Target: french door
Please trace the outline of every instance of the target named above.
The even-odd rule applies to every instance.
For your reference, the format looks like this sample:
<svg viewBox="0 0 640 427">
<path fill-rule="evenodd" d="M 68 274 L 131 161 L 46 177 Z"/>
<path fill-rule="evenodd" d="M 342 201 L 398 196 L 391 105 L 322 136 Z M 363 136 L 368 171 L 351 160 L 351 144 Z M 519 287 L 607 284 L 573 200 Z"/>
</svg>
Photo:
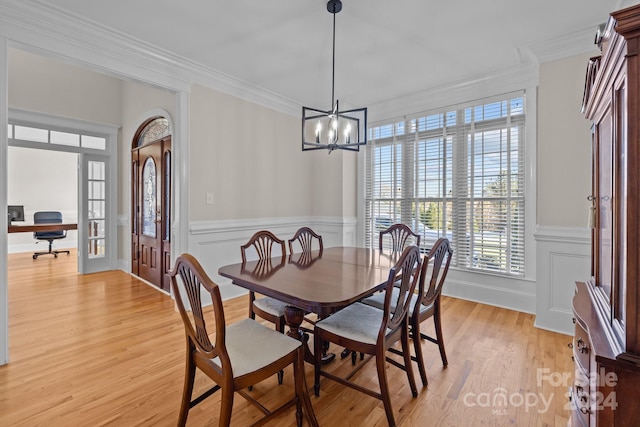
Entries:
<svg viewBox="0 0 640 427">
<path fill-rule="evenodd" d="M 85 154 L 79 154 L 79 183 L 78 187 L 79 195 L 78 199 L 80 204 L 78 227 L 78 270 L 82 273 L 91 273 L 111 269 L 111 259 L 113 239 L 112 221 L 113 209 L 110 193 L 110 179 L 109 158 L 104 156 Z"/>
</svg>

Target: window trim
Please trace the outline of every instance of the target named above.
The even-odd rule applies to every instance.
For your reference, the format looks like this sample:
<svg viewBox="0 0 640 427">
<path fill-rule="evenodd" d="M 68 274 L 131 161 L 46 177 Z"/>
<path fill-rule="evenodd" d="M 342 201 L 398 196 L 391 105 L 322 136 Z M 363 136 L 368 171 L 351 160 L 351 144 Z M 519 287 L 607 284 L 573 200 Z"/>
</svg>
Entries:
<svg viewBox="0 0 640 427">
<path fill-rule="evenodd" d="M 116 151 L 118 126 L 84 121 L 73 119 L 65 118 L 42 113 L 34 112 L 12 108 L 8 109 L 9 115 L 8 126 L 23 126 L 37 128 L 49 131 L 68 132 L 82 136 L 105 138 L 105 149 L 89 148 L 85 146 L 78 146 L 50 143 L 50 135 L 48 142 L 38 142 L 27 140 L 23 140 L 12 138 L 8 138 L 8 145 L 11 146 L 67 152 L 95 154 L 105 156 L 114 156 Z"/>
</svg>

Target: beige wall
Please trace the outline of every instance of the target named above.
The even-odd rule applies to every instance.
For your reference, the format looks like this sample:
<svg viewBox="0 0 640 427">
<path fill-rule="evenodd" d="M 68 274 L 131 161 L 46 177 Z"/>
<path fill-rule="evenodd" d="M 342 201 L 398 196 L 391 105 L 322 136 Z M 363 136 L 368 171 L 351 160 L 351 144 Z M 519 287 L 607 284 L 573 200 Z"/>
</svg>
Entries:
<svg viewBox="0 0 640 427">
<path fill-rule="evenodd" d="M 537 224 L 543 226 L 587 227 L 589 203 L 586 198 L 590 193 L 591 167 L 590 125 L 580 112 L 586 67 L 590 55 L 580 55 L 540 65 L 540 83 L 538 92 L 537 165 Z"/>
<path fill-rule="evenodd" d="M 337 155 L 327 156 L 326 152 L 302 153 L 300 146 L 300 119 L 219 92 L 196 84 L 192 89 L 190 97 L 190 160 L 189 164 L 190 184 L 190 218 L 195 221 L 330 215 L 341 215 L 341 157 Z M 214 205 L 206 204 L 206 193 L 213 193 Z"/>
<path fill-rule="evenodd" d="M 9 205 L 23 205 L 25 212 L 25 223 L 33 222 L 33 213 L 39 211 L 61 211 L 66 222 L 77 222 L 78 192 L 77 181 L 77 154 L 44 150 L 36 150 L 18 147 L 8 147 L 7 184 L 7 201 Z M 34 241 L 33 233 L 12 233 L 7 235 L 7 244 L 10 250 L 15 247 L 22 251 L 28 248 Z M 56 242 L 56 248 L 63 248 L 76 245 L 76 230 L 69 230 L 67 239 Z M 46 241 L 41 246 L 38 250 L 46 250 Z"/>
<path fill-rule="evenodd" d="M 64 117 L 110 124 L 120 124 L 120 110 L 121 102 L 120 93 L 121 80 L 87 70 L 83 68 L 16 49 L 9 49 L 8 98 L 10 107 L 53 114 Z"/>
</svg>

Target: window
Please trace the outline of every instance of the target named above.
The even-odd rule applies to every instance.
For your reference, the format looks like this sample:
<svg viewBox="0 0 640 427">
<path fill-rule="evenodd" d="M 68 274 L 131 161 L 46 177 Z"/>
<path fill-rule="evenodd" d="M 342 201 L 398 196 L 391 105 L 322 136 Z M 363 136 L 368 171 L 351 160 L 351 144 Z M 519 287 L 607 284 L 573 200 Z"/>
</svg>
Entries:
<svg viewBox="0 0 640 427">
<path fill-rule="evenodd" d="M 8 138 L 28 142 L 59 145 L 71 147 L 78 147 L 106 151 L 106 137 L 102 136 L 92 136 L 74 132 L 59 131 L 46 127 L 39 127 L 9 123 L 8 126 Z"/>
<path fill-rule="evenodd" d="M 366 245 L 375 248 L 379 231 L 392 223 L 401 222 L 408 225 L 421 236 L 421 246 L 427 251 L 439 236 L 447 237 L 455 250 L 452 265 L 460 268 L 485 271 L 515 276 L 524 276 L 525 245 L 524 238 L 524 142 L 525 129 L 524 92 L 503 97 L 445 109 L 396 121 L 383 123 L 369 129 L 370 142 L 366 150 L 365 180 L 366 184 Z"/>
</svg>

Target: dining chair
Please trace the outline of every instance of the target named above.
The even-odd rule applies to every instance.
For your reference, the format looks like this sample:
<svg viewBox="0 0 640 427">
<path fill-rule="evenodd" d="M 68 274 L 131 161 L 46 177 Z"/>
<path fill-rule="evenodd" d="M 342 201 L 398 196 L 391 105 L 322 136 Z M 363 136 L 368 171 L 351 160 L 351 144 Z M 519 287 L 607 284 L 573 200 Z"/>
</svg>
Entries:
<svg viewBox="0 0 640 427">
<path fill-rule="evenodd" d="M 294 253 L 294 244 L 299 245 L 302 253 L 310 253 L 314 248 L 316 245 L 319 250 L 319 255 L 321 255 L 323 251 L 323 240 L 321 236 L 314 232 L 311 228 L 307 227 L 302 227 L 298 229 L 292 238 L 288 240 L 289 251 L 290 255 Z M 314 246 L 314 242 L 318 243 Z"/>
<path fill-rule="evenodd" d="M 390 269 L 385 288 L 385 302 L 383 310 L 358 302 L 352 304 L 324 319 L 317 322 L 314 328 L 314 389 L 316 396 L 319 396 L 321 375 L 325 377 L 373 397 L 382 400 L 389 426 L 395 426 L 395 423 L 388 386 L 386 367 L 386 361 L 406 371 L 413 397 L 417 397 L 417 392 L 409 350 L 407 314 L 409 309 L 410 298 L 416 287 L 419 277 L 414 271 L 420 268 L 421 260 L 420 252 L 418 246 L 409 246 L 403 251 L 395 265 Z M 323 345 L 325 341 L 333 342 L 361 353 L 371 355 L 370 359 L 355 367 L 353 371 L 345 376 L 339 376 L 324 369 L 321 362 Z M 352 378 L 371 358 L 375 358 L 379 387 L 379 392 L 367 388 L 355 382 Z M 387 357 L 387 352 L 397 341 L 401 341 L 404 364 Z M 391 293 L 397 278 L 401 280 L 397 293 Z M 395 311 L 391 311 L 392 305 L 396 307 Z"/>
<path fill-rule="evenodd" d="M 309 397 L 304 372 L 304 354 L 301 342 L 271 329 L 250 318 L 227 326 L 219 288 L 206 274 L 197 260 L 191 254 L 182 254 L 176 261 L 174 269 L 170 273 L 172 294 L 184 325 L 186 340 L 186 359 L 185 376 L 178 425 L 185 426 L 189 410 L 221 389 L 221 403 L 218 426 L 229 426 L 232 413 L 234 394 L 238 393 L 259 409 L 265 415 L 260 422 L 266 421 L 294 406 L 297 424 L 301 427 L 304 414 L 311 426 L 318 426 Z M 269 410 L 247 392 L 247 388 L 266 379 L 289 365 L 293 365 L 295 392 L 292 398 L 274 410 Z M 215 385 L 194 399 L 192 397 L 197 368 L 214 381 Z M 213 314 L 205 318 L 203 307 L 203 294 L 211 297 Z"/>
<path fill-rule="evenodd" d="M 284 264 L 286 257 L 286 250 L 284 240 L 278 239 L 272 232 L 265 230 L 256 232 L 247 243 L 241 246 L 242 263 L 247 264 L 247 252 L 250 247 L 254 249 L 260 262 L 264 263 L 279 255 L 274 255 L 274 248 L 280 247 L 280 262 Z M 284 332 L 285 321 L 284 316 L 285 303 L 276 299 L 269 297 L 256 298 L 255 293 L 250 290 L 249 317 L 255 319 L 256 315 L 275 324 L 276 329 L 280 332 Z"/>
<path fill-rule="evenodd" d="M 418 292 L 412 296 L 408 315 L 411 335 L 414 346 L 415 355 L 410 356 L 417 363 L 423 386 L 428 384 L 422 350 L 421 340 L 425 339 L 438 345 L 444 368 L 448 366 L 441 325 L 441 294 L 453 254 L 453 250 L 448 239 L 444 238 L 439 238 L 425 257 L 423 261 L 418 284 Z M 363 303 L 384 310 L 385 294 L 376 294 L 361 301 Z M 424 334 L 420 329 L 420 324 L 432 316 L 434 320 L 436 338 Z M 395 299 L 393 295 L 398 292 L 397 288 L 392 290 L 392 301 Z M 398 349 L 391 349 L 390 352 L 398 353 Z M 430 277 L 427 284 L 426 276 Z M 392 305 L 391 310 L 396 309 Z"/>
<path fill-rule="evenodd" d="M 414 240 L 414 244 L 419 247 L 420 245 L 420 235 L 413 232 L 407 225 L 400 223 L 395 223 L 385 230 L 379 232 L 379 250 L 383 250 L 385 239 L 388 235 L 391 239 L 391 244 L 390 249 L 394 252 L 402 252 L 409 241 L 410 236 Z"/>
<path fill-rule="evenodd" d="M 292 238 L 288 240 L 289 252 L 290 260 L 293 260 L 295 252 L 294 249 L 299 246 L 300 250 L 300 254 L 297 258 L 297 265 L 305 266 L 312 264 L 317 257 L 313 258 L 311 254 L 315 247 L 318 251 L 317 256 L 321 258 L 323 251 L 323 238 L 308 227 L 302 227 L 296 231 L 296 232 Z M 312 318 L 307 314 L 304 318 L 305 321 L 313 325 L 316 321 L 316 319 Z M 305 328 L 302 329 L 310 332 Z"/>
<path fill-rule="evenodd" d="M 277 252 L 273 250 L 280 247 L 280 264 L 284 264 L 286 257 L 286 253 L 285 242 L 277 237 L 271 232 L 267 230 L 262 230 L 257 232 L 250 238 L 248 242 L 241 246 L 242 265 L 247 264 L 247 251 L 252 247 L 257 256 L 259 264 L 271 263 L 272 258 L 278 257 Z M 257 298 L 254 291 L 249 291 L 249 317 L 254 320 L 256 315 L 274 324 L 277 331 L 284 334 L 285 322 L 285 313 L 286 303 L 271 297 L 266 296 Z M 283 378 L 283 372 L 279 372 L 278 377 L 279 384 L 282 384 Z"/>
<path fill-rule="evenodd" d="M 387 229 L 380 231 L 379 236 L 379 250 L 382 251 L 387 248 L 396 253 L 401 253 L 410 242 L 410 238 L 412 238 L 416 246 L 420 247 L 420 236 L 412 231 L 411 228 L 404 224 L 400 223 L 390 225 Z M 356 364 L 357 354 L 353 350 L 346 348 L 341 351 L 340 358 L 343 359 L 351 355 L 352 364 Z M 385 242 L 390 239 L 390 246 L 385 244 Z M 361 353 L 361 359 L 364 357 Z"/>
</svg>

